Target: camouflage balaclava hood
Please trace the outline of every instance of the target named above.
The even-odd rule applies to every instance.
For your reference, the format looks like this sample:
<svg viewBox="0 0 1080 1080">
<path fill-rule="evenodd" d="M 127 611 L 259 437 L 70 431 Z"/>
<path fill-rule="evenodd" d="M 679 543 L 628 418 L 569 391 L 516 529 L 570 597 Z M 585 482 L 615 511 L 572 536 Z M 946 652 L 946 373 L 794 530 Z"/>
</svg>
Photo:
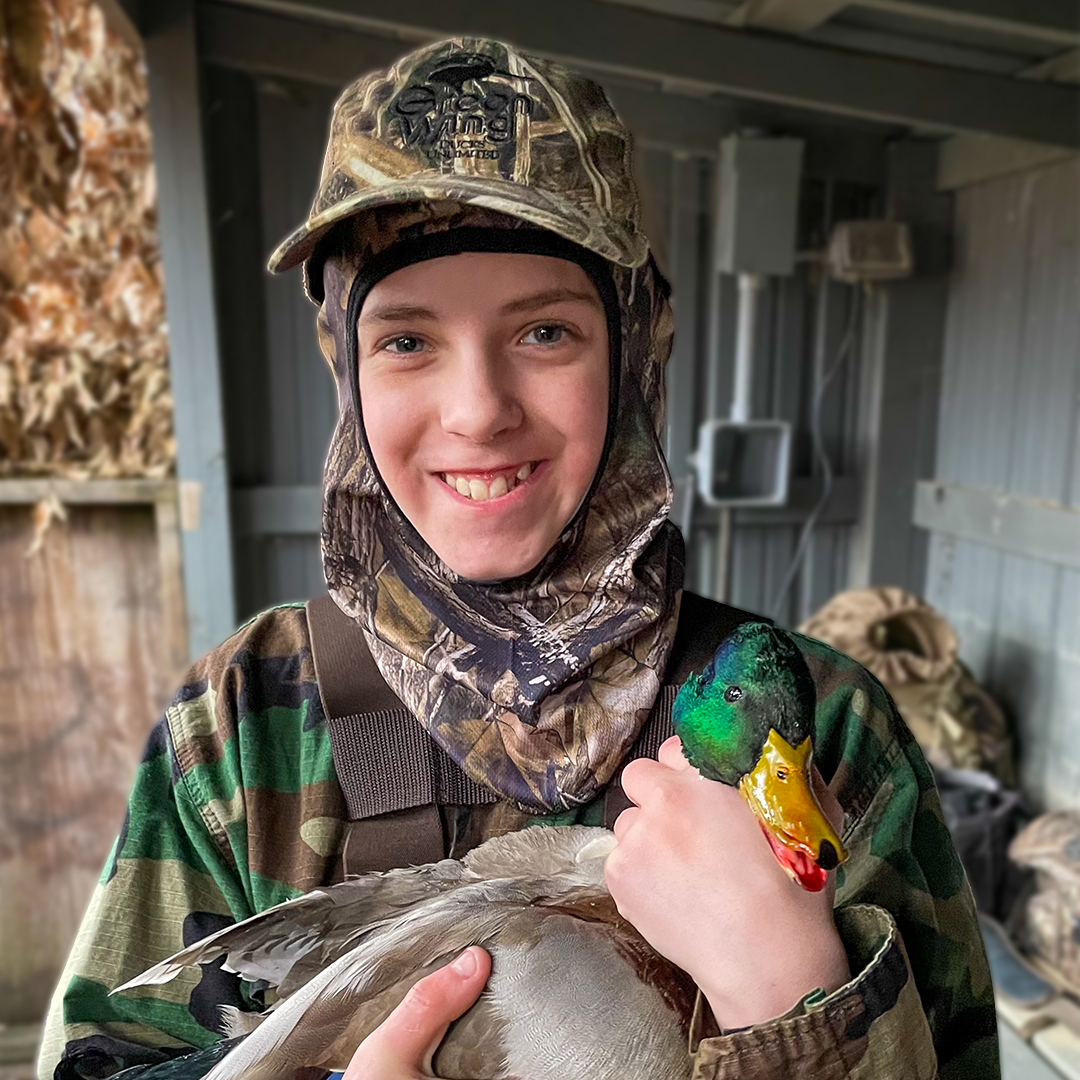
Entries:
<svg viewBox="0 0 1080 1080">
<path fill-rule="evenodd" d="M 638 202 L 631 175 L 629 137 L 597 85 L 573 72 L 488 40 L 460 39 L 427 47 L 347 88 L 335 108 L 320 187 L 309 220 L 273 253 L 271 270 L 285 270 L 304 261 L 307 292 L 319 304 L 318 339 L 338 382 L 339 417 L 325 468 L 322 545 L 326 582 L 337 605 L 361 624 L 373 656 L 391 688 L 470 777 L 533 812 L 561 810 L 590 801 L 614 774 L 654 705 L 674 636 L 683 571 L 682 539 L 667 519 L 673 489 L 658 441 L 663 423 L 663 368 L 670 352 L 672 324 L 666 289 L 638 227 Z M 355 315 L 373 279 L 424 255 L 394 261 L 402 250 L 478 250 L 475 241 L 446 244 L 450 237 L 493 235 L 491 250 L 546 250 L 542 233 L 584 250 L 576 261 L 607 260 L 620 332 L 612 348 L 614 397 L 605 456 L 589 496 L 541 564 L 521 578 L 485 584 L 460 578 L 436 556 L 397 507 L 367 453 L 355 380 Z"/>
</svg>

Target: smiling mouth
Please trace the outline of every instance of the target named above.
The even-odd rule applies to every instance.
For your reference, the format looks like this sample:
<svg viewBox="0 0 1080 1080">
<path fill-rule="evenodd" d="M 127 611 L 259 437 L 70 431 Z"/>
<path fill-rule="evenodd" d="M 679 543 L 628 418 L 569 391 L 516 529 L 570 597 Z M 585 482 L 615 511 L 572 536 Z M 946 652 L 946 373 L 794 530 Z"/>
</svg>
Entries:
<svg viewBox="0 0 1080 1080">
<path fill-rule="evenodd" d="M 448 472 L 437 474 L 446 485 L 465 498 L 479 502 L 492 501 L 506 496 L 530 477 L 538 462 L 527 462 L 517 467 L 505 470 L 497 470 L 480 474 L 460 475 Z"/>
</svg>

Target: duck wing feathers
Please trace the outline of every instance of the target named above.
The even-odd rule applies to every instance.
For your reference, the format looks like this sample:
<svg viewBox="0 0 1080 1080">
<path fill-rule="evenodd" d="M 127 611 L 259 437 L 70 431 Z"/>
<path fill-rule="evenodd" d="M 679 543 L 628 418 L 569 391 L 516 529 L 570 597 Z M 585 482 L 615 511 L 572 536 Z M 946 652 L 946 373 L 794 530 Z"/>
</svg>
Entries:
<svg viewBox="0 0 1080 1080">
<path fill-rule="evenodd" d="M 492 953 L 493 971 L 482 999 L 451 1028 L 434 1061 L 438 1076 L 468 1080 L 647 1080 L 660 1075 L 675 1080 L 690 1075 L 686 1038 L 695 987 L 684 974 L 658 957 L 618 915 L 603 882 L 603 859 L 615 843 L 608 831 L 576 827 L 526 830 L 486 842 L 460 862 L 448 860 L 412 870 L 369 875 L 301 897 L 212 936 L 169 959 L 127 985 L 142 985 L 189 964 L 225 957 L 228 966 L 243 973 L 285 972 L 278 989 L 292 991 L 210 1072 L 205 1080 L 266 1080 L 298 1076 L 304 1068 L 344 1069 L 358 1044 L 385 1018 L 417 980 L 449 961 L 468 945 L 481 944 Z"/>
</svg>

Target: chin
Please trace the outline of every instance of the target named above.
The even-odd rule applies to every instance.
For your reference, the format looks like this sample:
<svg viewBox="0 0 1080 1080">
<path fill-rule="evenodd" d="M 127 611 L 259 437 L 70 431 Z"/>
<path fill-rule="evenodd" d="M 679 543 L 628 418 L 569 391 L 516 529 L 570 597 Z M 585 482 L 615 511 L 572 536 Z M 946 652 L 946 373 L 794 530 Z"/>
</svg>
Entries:
<svg viewBox="0 0 1080 1080">
<path fill-rule="evenodd" d="M 435 552 L 445 564 L 463 579 L 478 582 L 495 582 L 517 577 L 530 571 L 540 562 L 547 550 L 546 548 L 535 555 L 528 554 L 508 559 L 506 549 L 488 554 L 474 550 L 467 552 Z"/>
</svg>

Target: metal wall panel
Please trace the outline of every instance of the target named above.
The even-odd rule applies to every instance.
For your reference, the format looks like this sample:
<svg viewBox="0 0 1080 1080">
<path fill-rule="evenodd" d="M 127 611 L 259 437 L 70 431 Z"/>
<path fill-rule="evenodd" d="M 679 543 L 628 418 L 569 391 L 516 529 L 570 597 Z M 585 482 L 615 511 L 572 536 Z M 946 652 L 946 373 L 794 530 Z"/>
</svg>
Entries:
<svg viewBox="0 0 1080 1080">
<path fill-rule="evenodd" d="M 957 194 L 956 267 L 951 287 L 936 476 L 943 481 L 1042 499 L 1061 505 L 1080 505 L 1076 466 L 1080 375 L 1080 226 L 1080 161 L 1074 159 L 964 189 Z M 1007 708 L 1016 724 L 1024 786 L 1048 807 L 1080 806 L 1080 714 L 1075 707 L 1080 686 L 1080 571 L 943 535 L 932 537 L 927 597 L 951 619 L 961 637 L 963 657 Z"/>
</svg>

